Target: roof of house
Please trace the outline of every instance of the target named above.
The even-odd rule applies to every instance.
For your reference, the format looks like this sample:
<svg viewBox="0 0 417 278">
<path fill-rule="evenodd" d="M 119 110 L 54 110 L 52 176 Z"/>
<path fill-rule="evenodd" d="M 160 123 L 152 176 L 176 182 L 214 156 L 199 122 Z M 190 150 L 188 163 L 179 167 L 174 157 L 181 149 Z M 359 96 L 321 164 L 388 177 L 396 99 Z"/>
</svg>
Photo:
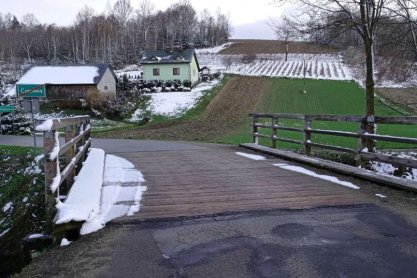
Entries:
<svg viewBox="0 0 417 278">
<path fill-rule="evenodd" d="M 18 84 L 40 84 L 63 85 L 91 85 L 100 83 L 100 82 L 108 68 L 117 81 L 117 79 L 111 67 L 106 64 L 96 64 L 92 65 L 63 65 L 33 66 L 27 70 L 17 83 Z"/>
<path fill-rule="evenodd" d="M 191 48 L 190 49 L 176 50 L 171 51 L 161 50 L 144 51 L 141 61 L 141 64 L 170 64 L 187 63 L 191 63 L 192 59 L 195 55 L 195 50 Z"/>
</svg>

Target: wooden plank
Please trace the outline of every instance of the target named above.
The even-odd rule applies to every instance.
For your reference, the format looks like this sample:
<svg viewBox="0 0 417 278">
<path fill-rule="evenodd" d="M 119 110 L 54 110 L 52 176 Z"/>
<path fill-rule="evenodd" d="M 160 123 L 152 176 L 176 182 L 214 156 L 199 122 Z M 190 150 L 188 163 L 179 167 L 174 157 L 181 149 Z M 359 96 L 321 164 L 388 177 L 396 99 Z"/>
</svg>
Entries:
<svg viewBox="0 0 417 278">
<path fill-rule="evenodd" d="M 314 134 L 330 135 L 334 136 L 338 136 L 352 138 L 359 138 L 359 134 L 357 133 L 341 131 L 326 130 L 316 129 L 310 129 L 310 132 Z"/>
<path fill-rule="evenodd" d="M 416 144 L 417 146 L 417 138 L 400 137 L 394 136 L 385 135 L 369 134 L 363 134 L 362 137 L 373 140 L 383 141 L 400 143 L 409 144 Z"/>
<path fill-rule="evenodd" d="M 343 174 L 356 177 L 378 183 L 391 186 L 414 191 L 417 191 L 417 183 L 409 181 L 403 180 L 393 177 L 379 175 L 374 172 L 367 170 L 347 165 L 329 161 L 324 160 L 317 158 L 306 157 L 299 154 L 293 152 L 274 149 L 268 148 L 263 146 L 250 144 L 241 144 L 242 147 L 253 150 L 283 158 L 302 163 L 317 167 L 334 171 Z"/>
<path fill-rule="evenodd" d="M 331 145 L 317 143 L 309 142 L 311 143 L 306 142 L 306 145 L 309 145 L 313 147 L 317 147 L 319 148 L 332 150 L 340 152 L 350 153 L 355 154 L 357 153 L 357 150 L 349 148 L 335 146 Z"/>
<path fill-rule="evenodd" d="M 363 121 L 364 117 L 362 116 L 341 115 L 340 115 L 308 115 L 312 120 L 321 121 L 326 121 L 345 122 L 357 122 L 359 123 Z"/>
<path fill-rule="evenodd" d="M 81 122 L 88 122 L 90 121 L 90 117 L 88 116 L 76 116 L 72 117 L 59 119 L 54 119 L 52 120 L 53 124 L 52 125 L 51 130 L 55 130 L 67 127 L 68 126 L 77 124 Z"/>
<path fill-rule="evenodd" d="M 379 116 L 375 117 L 375 122 L 378 124 L 398 124 L 413 125 L 417 124 L 417 117 L 413 116 L 402 116 L 388 117 L 384 117 Z"/>
</svg>

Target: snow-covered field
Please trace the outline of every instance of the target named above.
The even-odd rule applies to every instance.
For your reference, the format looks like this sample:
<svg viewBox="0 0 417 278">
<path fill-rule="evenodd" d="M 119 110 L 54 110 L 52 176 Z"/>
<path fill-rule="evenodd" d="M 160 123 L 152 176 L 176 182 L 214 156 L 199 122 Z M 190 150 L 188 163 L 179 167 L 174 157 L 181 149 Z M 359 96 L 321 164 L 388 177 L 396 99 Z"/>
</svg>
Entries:
<svg viewBox="0 0 417 278">
<path fill-rule="evenodd" d="M 209 82 L 205 83 L 201 83 L 192 89 L 191 92 L 171 92 L 151 93 L 145 95 L 150 97 L 150 101 L 146 110 L 139 109 L 135 111 L 130 121 L 132 122 L 136 122 L 142 119 L 144 114 L 149 114 L 162 116 L 169 117 L 178 117 L 182 115 L 187 111 L 196 105 L 203 95 L 204 95 L 215 86 L 221 82 L 217 80 Z"/>
<path fill-rule="evenodd" d="M 302 78 L 315 79 L 344 80 L 353 80 L 350 69 L 344 64 L 339 56 L 327 54 L 290 54 L 287 62 L 284 54 L 259 54 L 251 58 L 252 61 L 243 62 L 246 58 L 245 55 L 225 55 L 209 53 L 202 53 L 197 56 L 201 66 L 206 66 L 214 70 L 218 70 L 223 72 L 241 75 L 254 76 L 282 77 L 295 78 Z"/>
</svg>

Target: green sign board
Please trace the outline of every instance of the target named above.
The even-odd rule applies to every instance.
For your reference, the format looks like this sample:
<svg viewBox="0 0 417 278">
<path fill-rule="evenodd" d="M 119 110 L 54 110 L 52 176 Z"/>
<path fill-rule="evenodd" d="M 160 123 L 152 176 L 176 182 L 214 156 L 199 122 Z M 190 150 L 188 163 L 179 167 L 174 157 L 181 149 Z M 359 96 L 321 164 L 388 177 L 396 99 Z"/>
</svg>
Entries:
<svg viewBox="0 0 417 278">
<path fill-rule="evenodd" d="M 46 92 L 45 85 L 23 84 L 18 84 L 17 87 L 17 96 L 20 97 L 46 97 Z"/>
<path fill-rule="evenodd" d="M 6 113 L 13 112 L 15 107 L 11 105 L 3 105 L 5 106 L 0 106 L 0 113 Z"/>
</svg>

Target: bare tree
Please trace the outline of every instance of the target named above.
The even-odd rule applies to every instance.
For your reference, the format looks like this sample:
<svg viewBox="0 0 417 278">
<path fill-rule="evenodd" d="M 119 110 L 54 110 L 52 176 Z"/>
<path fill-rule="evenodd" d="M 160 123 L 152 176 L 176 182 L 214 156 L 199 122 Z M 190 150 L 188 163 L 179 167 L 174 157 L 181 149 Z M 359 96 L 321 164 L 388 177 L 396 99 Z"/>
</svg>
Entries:
<svg viewBox="0 0 417 278">
<path fill-rule="evenodd" d="M 278 39 L 283 40 L 285 45 L 285 61 L 288 61 L 289 45 L 290 40 L 291 40 L 295 37 L 296 33 L 296 31 L 290 23 L 290 21 L 287 17 L 283 16 L 280 22 L 272 21 L 271 21 L 269 25 L 275 33 Z"/>
<path fill-rule="evenodd" d="M 365 63 L 366 67 L 366 114 L 371 122 L 375 114 L 374 99 L 375 88 L 374 71 L 374 44 L 377 30 L 388 0 L 299 0 L 294 2 L 300 3 L 303 15 L 297 18 L 292 16 L 291 21 L 297 25 L 299 29 L 307 33 L 319 30 L 338 30 L 334 34 L 339 34 L 348 30 L 353 30 L 358 33 L 362 40 L 364 48 L 366 59 Z M 368 133 L 374 133 L 374 125 L 371 123 L 366 126 Z M 373 142 L 368 142 L 368 149 L 372 151 L 375 148 Z M 288 1 L 283 0 L 275 0 L 274 2 L 278 4 L 282 4 Z"/>
</svg>

